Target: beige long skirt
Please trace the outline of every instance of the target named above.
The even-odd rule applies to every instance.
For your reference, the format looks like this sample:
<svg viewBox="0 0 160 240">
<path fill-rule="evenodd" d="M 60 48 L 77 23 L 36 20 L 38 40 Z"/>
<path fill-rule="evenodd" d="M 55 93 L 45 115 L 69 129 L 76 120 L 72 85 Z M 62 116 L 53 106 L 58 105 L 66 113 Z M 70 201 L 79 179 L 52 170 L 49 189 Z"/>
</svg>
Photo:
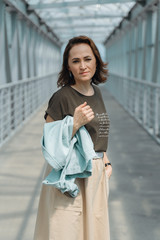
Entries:
<svg viewBox="0 0 160 240">
<path fill-rule="evenodd" d="M 103 159 L 97 159 L 93 161 L 92 176 L 83 179 L 79 178 L 76 179 L 76 184 L 79 186 L 80 192 L 76 198 L 72 198 L 67 196 L 63 194 L 57 189 L 51 186 L 43 185 L 42 186 L 36 223 L 34 236 L 34 240 L 110 240 L 109 226 L 108 207 L 109 184 L 109 180 L 105 169 Z M 52 168 L 48 165 L 47 166 L 44 177 L 48 175 Z"/>
</svg>

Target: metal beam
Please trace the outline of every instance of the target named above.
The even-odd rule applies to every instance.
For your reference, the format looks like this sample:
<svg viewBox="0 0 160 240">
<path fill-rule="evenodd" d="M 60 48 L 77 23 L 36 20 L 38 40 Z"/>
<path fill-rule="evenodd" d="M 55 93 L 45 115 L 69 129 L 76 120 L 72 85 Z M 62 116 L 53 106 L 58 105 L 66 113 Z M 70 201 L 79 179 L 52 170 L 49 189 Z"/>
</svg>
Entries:
<svg viewBox="0 0 160 240">
<path fill-rule="evenodd" d="M 91 36 L 92 35 L 94 37 L 99 37 L 103 38 L 107 35 L 107 31 L 106 34 L 104 31 L 103 35 L 98 34 L 100 33 L 95 34 L 91 32 L 92 33 L 88 32 L 87 36 Z M 75 35 L 73 36 L 82 35 L 82 34 L 75 34 L 69 33 L 71 34 L 65 34 L 61 36 L 61 39 L 71 37 L 69 36 Z M 84 35 L 85 34 L 83 34 L 83 35 Z"/>
<path fill-rule="evenodd" d="M 160 9 L 158 5 L 156 13 L 156 24 L 155 39 L 154 46 L 153 55 L 152 70 L 152 82 L 157 82 L 158 80 L 157 75 L 158 77 L 158 64 L 160 67 L 160 58 L 158 53 L 159 51 L 159 35 L 160 19 Z"/>
<path fill-rule="evenodd" d="M 92 28 L 96 27 L 98 28 L 102 27 L 106 28 L 104 27 L 108 28 L 112 27 L 116 27 L 116 25 L 114 24 L 104 24 L 106 25 L 102 24 L 104 25 L 100 24 L 95 24 L 97 25 L 90 24 L 86 25 L 82 24 L 82 25 L 73 24 L 73 26 L 71 23 L 70 25 L 58 26 L 52 26 L 50 27 L 54 29 L 52 30 L 61 29 L 67 29 L 76 28 L 74 29 L 78 28 L 82 28 L 83 29 L 88 28 Z"/>
<path fill-rule="evenodd" d="M 93 34 L 97 34 L 95 33 L 100 34 L 101 34 L 105 32 L 107 32 L 111 30 L 112 30 L 112 28 L 110 29 L 107 28 L 107 29 L 102 28 L 101 30 L 100 27 L 97 31 L 97 29 L 93 29 L 89 31 L 88 29 L 84 29 L 82 30 L 83 34 L 88 34 L 90 32 Z M 70 32 L 67 28 L 66 30 L 58 31 L 56 29 L 56 32 L 57 34 L 62 36 L 65 35 L 69 34 L 73 31 Z M 79 30 L 79 28 L 77 32 L 75 28 L 75 34 L 80 34 L 78 33 L 82 31 Z"/>
<path fill-rule="evenodd" d="M 144 27 L 142 34 L 143 34 L 142 36 L 143 44 L 142 63 L 142 74 L 141 78 L 144 79 L 146 79 L 146 60 L 147 44 L 147 32 L 148 28 L 146 18 L 145 19 L 145 20 L 143 24 L 144 24 L 143 29 Z"/>
<path fill-rule="evenodd" d="M 54 18 L 50 17 L 43 17 L 43 20 L 47 22 L 49 21 L 49 24 L 51 21 L 51 23 L 55 21 L 64 21 L 66 19 L 72 19 L 76 20 L 87 19 L 96 19 L 111 18 L 121 18 L 127 16 L 123 14 L 113 14 L 97 15 L 79 15 L 75 14 L 77 15 L 68 15 L 67 17 L 67 15 L 59 17 L 52 17 Z"/>
<path fill-rule="evenodd" d="M 6 51 L 5 47 L 6 43 L 5 32 L 5 20 L 4 22 L 5 14 L 5 6 L 0 0 L 0 37 L 1 41 L 0 48 L 0 72 L 1 76 L 0 81 L 0 85 L 5 83 L 6 81 Z"/>
<path fill-rule="evenodd" d="M 92 36 L 90 35 L 95 36 L 106 37 L 104 36 L 108 34 L 108 32 L 107 31 L 103 31 L 103 33 L 104 34 L 99 34 L 102 33 L 102 32 L 96 32 L 98 33 L 89 32 L 88 30 L 87 35 L 88 37 L 89 35 Z M 70 36 L 71 35 L 84 35 L 87 33 L 82 32 L 84 33 L 78 32 L 76 34 L 72 34 L 72 32 L 69 33 L 63 34 L 62 33 L 61 38 Z"/>
<path fill-rule="evenodd" d="M 3 0 L 6 5 L 7 5 L 7 9 L 10 11 L 12 11 L 16 12 L 21 15 L 21 17 L 27 20 L 37 28 L 47 37 L 52 41 L 58 46 L 60 47 L 61 45 L 59 38 L 56 36 L 54 32 L 50 29 L 51 35 L 48 31 L 48 27 L 49 28 L 46 24 L 43 26 L 41 26 L 40 22 L 40 18 L 33 10 L 32 14 L 29 14 L 27 8 L 27 4 L 24 2 L 20 0 L 15 0 L 17 1 L 11 0 Z"/>
<path fill-rule="evenodd" d="M 77 1 L 67 2 L 63 2 L 57 3 L 59 2 L 46 3 L 30 4 L 28 7 L 29 10 L 40 9 L 47 9 L 56 8 L 77 7 L 81 7 L 93 5 L 97 5 L 100 6 L 98 5 L 109 4 L 120 3 L 120 0 L 94 0 L 90 1 Z M 121 3 L 124 3 L 131 2 L 131 0 L 121 0 Z M 136 2 L 135 0 L 133 1 Z"/>
<path fill-rule="evenodd" d="M 157 5 L 158 1 L 160 1 L 160 0 L 153 0 L 147 1 L 150 3 L 148 3 L 142 8 L 138 10 L 135 16 L 132 16 L 132 12 L 134 8 L 138 6 L 138 4 L 142 5 L 140 3 L 142 2 L 143 5 L 144 1 L 145 0 L 137 0 L 136 3 L 129 12 L 128 17 L 123 17 L 125 18 L 121 20 L 124 21 L 125 19 L 129 21 L 127 25 L 126 29 L 130 27 L 132 23 L 137 21 L 137 19 L 143 15 L 145 15 L 145 13 L 151 10 L 152 8 L 153 10 L 153 5 Z M 111 36 L 108 36 L 104 42 L 104 46 L 105 45 L 110 41 L 111 37 L 115 35 L 116 31 L 116 29 L 109 35 Z"/>
</svg>

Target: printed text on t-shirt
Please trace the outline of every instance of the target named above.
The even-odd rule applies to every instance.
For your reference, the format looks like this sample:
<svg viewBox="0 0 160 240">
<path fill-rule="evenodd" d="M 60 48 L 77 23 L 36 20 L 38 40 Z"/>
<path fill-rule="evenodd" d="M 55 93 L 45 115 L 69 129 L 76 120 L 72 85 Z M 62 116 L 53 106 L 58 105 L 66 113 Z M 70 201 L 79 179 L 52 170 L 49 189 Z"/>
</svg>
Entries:
<svg viewBox="0 0 160 240">
<path fill-rule="evenodd" d="M 98 118 L 99 127 L 98 132 L 98 137 L 108 137 L 109 131 L 109 126 L 110 120 L 109 122 L 108 114 L 106 113 L 100 113 L 102 114 L 96 113 L 96 117 Z"/>
</svg>

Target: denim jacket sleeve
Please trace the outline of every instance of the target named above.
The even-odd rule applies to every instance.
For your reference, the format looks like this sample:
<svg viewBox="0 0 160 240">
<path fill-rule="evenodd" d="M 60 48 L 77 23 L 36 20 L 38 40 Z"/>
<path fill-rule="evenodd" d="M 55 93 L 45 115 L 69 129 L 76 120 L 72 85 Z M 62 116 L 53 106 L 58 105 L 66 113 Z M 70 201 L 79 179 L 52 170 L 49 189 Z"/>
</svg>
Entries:
<svg viewBox="0 0 160 240">
<path fill-rule="evenodd" d="M 58 171 L 64 167 L 65 163 L 65 159 L 68 154 L 72 136 L 73 128 L 73 117 L 68 116 L 61 120 L 52 122 L 44 124 L 43 135 L 41 141 L 42 150 L 45 160 L 57 171 Z"/>
</svg>

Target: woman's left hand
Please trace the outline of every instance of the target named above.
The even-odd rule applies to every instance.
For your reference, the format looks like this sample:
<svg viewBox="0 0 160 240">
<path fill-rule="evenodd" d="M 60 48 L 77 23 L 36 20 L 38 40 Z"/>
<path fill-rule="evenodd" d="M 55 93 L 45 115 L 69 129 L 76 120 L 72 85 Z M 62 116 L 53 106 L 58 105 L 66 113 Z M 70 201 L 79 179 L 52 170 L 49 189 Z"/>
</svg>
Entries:
<svg viewBox="0 0 160 240">
<path fill-rule="evenodd" d="M 112 174 L 112 167 L 113 166 L 109 165 L 104 168 L 106 168 L 106 172 L 109 179 L 110 178 Z"/>
<path fill-rule="evenodd" d="M 105 167 L 108 178 L 110 178 L 112 174 L 112 166 L 110 165 L 108 165 Z M 106 163 L 110 163 L 109 162 L 108 158 L 105 151 L 104 153 L 104 157 L 103 158 L 104 164 Z"/>
</svg>

